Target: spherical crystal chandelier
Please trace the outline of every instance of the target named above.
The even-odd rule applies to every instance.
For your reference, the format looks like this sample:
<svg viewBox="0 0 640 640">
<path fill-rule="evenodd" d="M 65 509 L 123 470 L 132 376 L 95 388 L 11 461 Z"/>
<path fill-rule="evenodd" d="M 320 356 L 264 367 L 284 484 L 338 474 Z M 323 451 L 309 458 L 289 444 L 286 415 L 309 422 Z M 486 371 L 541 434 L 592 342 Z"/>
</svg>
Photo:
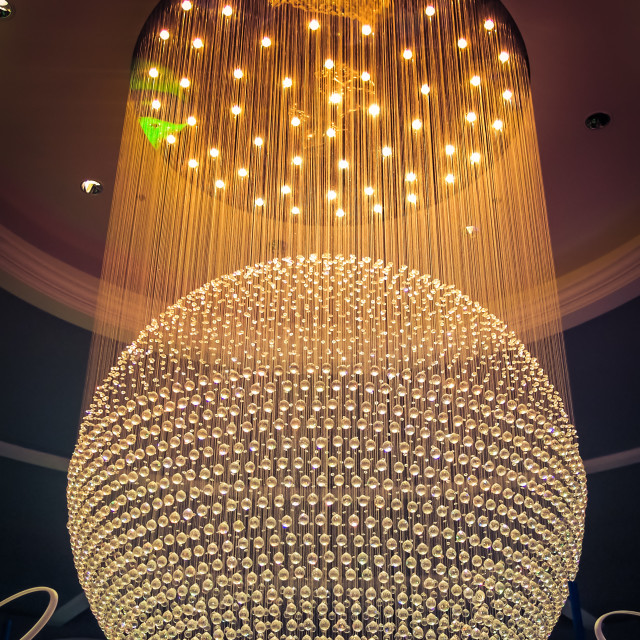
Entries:
<svg viewBox="0 0 640 640">
<path fill-rule="evenodd" d="M 455 0 L 418 6 L 403 2 L 257 2 L 241 4 L 163 1 L 142 32 L 134 64 L 88 387 L 91 400 L 69 469 L 69 530 L 80 581 L 107 639 L 352 640 L 547 638 L 559 615 L 578 567 L 586 501 L 585 475 L 571 418 L 555 291 L 528 87 L 526 53 L 510 17 L 499 2 Z"/>
</svg>

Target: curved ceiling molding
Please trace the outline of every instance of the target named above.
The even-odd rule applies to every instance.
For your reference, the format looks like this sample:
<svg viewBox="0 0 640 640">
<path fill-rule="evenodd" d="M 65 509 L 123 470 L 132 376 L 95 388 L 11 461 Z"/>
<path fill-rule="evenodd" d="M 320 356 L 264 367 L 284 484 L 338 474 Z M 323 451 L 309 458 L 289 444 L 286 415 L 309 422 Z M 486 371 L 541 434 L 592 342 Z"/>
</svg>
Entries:
<svg viewBox="0 0 640 640">
<path fill-rule="evenodd" d="M 96 306 L 99 279 L 67 264 L 38 249 L 4 227 L 0 225 L 0 286 L 29 303 L 62 319 L 87 329 L 91 329 Z M 640 236 L 636 236 L 616 249 L 558 279 L 561 312 L 565 329 L 571 328 L 610 310 L 640 295 Z"/>
</svg>

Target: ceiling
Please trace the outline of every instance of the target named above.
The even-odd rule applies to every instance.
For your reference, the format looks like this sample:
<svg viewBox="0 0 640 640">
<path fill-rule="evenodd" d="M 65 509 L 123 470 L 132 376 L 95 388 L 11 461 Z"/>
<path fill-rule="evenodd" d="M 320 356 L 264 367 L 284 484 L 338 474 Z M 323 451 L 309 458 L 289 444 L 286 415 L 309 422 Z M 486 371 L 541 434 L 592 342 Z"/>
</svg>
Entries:
<svg viewBox="0 0 640 640">
<path fill-rule="evenodd" d="M 90 335 L 83 327 L 90 326 L 108 219 L 128 86 L 130 60 L 137 35 L 157 0 L 65 0 L 12 0 L 16 15 L 0 24 L 0 123 L 0 284 L 1 288 L 0 381 L 4 409 L 0 429 L 0 598 L 40 582 L 57 588 L 66 613 L 40 635 L 43 639 L 101 638 L 101 632 L 81 601 L 66 534 L 65 476 L 62 470 L 75 442 Z M 640 448 L 636 414 L 638 343 L 637 337 L 640 284 L 640 167 L 637 105 L 640 101 L 640 70 L 634 44 L 640 40 L 640 3 L 628 0 L 503 0 L 519 25 L 528 48 L 549 220 L 565 322 L 568 356 L 582 456 L 587 460 Z M 635 464 L 589 476 L 590 502 L 582 567 L 578 580 L 585 610 L 595 616 L 615 608 L 640 608 L 634 577 L 640 574 L 640 560 L 633 550 L 640 517 L 633 489 L 640 466 Z M 21 627 L 30 625 L 44 603 L 35 598 L 12 605 L 9 617 L 0 611 L 0 631 L 7 640 L 19 637 Z M 611 113 L 612 125 L 600 131 L 588 131 L 583 120 L 596 110 Z M 97 178 L 105 184 L 103 195 L 86 197 L 78 185 L 86 178 Z M 630 638 L 634 628 L 623 622 L 610 625 L 610 640 Z M 573 637 L 570 622 L 565 616 L 551 638 L 556 640 Z M 15 447 L 50 455 L 26 464 Z M 5 635 L 2 626 L 10 616 L 14 629 Z M 612 388 L 611 370 L 617 374 Z"/>
</svg>

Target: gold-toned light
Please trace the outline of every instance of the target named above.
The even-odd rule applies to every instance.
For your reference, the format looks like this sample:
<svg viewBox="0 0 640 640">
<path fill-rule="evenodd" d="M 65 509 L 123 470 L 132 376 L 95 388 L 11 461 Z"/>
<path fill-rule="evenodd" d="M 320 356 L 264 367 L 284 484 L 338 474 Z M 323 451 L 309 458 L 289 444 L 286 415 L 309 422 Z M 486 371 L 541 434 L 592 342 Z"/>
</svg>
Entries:
<svg viewBox="0 0 640 640">
<path fill-rule="evenodd" d="M 156 99 L 152 101 L 151 105 L 154 110 L 159 110 L 161 107 L 161 102 L 158 100 Z"/>
<path fill-rule="evenodd" d="M 369 81 L 371 77 L 369 73 L 370 72 L 365 71 L 361 73 L 361 78 L 364 82 L 368 82 Z"/>
<path fill-rule="evenodd" d="M 237 116 L 241 114 L 242 110 L 242 108 L 238 105 L 234 105 L 233 107 L 232 105 L 231 111 L 234 116 Z"/>
<path fill-rule="evenodd" d="M 233 9 L 230 5 L 226 5 L 222 10 L 222 14 L 226 17 L 230 17 L 233 13 Z"/>
<path fill-rule="evenodd" d="M 183 88 L 189 88 L 191 84 L 190 80 L 188 78 L 184 77 L 180 80 L 180 86 Z"/>
<path fill-rule="evenodd" d="M 247 177 L 248 175 L 248 170 L 245 168 L 243 167 L 238 170 L 238 176 L 243 177 Z"/>
<path fill-rule="evenodd" d="M 192 9 L 193 6 L 191 1 L 189 0 L 184 0 L 181 4 L 181 6 L 184 11 L 188 11 Z"/>
<path fill-rule="evenodd" d="M 200 165 L 199 164 L 197 160 L 192 158 L 188 162 L 188 166 L 191 168 L 196 168 Z"/>
<path fill-rule="evenodd" d="M 327 137 L 330 138 L 334 138 L 336 135 L 336 131 L 333 127 L 329 127 L 325 132 Z"/>
<path fill-rule="evenodd" d="M 470 81 L 471 85 L 476 87 L 480 86 L 481 82 L 481 80 L 480 76 L 476 75 L 474 75 L 471 79 Z"/>
<path fill-rule="evenodd" d="M 424 95 L 428 95 L 430 92 L 430 88 L 428 84 L 423 84 L 421 87 L 421 93 Z"/>
<path fill-rule="evenodd" d="M 392 148 L 388 146 L 384 146 L 382 149 L 382 155 L 385 157 L 390 157 L 392 154 Z"/>
<path fill-rule="evenodd" d="M 193 47 L 198 50 L 203 48 L 204 47 L 204 43 L 202 39 L 200 38 L 195 38 L 192 43 Z"/>
<path fill-rule="evenodd" d="M 262 47 L 267 48 L 271 46 L 272 42 L 271 38 L 270 38 L 266 36 L 262 38 L 261 43 Z"/>
<path fill-rule="evenodd" d="M 335 92 L 331 94 L 329 98 L 329 102 L 332 104 L 338 104 L 342 101 L 342 97 L 341 94 Z"/>
<path fill-rule="evenodd" d="M 504 51 L 499 54 L 499 58 L 500 62 L 504 63 L 508 62 L 508 61 L 510 57 L 509 53 L 505 51 Z"/>
<path fill-rule="evenodd" d="M 301 156 L 296 156 L 292 159 L 292 163 L 297 166 L 303 165 L 302 164 L 303 160 Z"/>
<path fill-rule="evenodd" d="M 169 134 L 166 138 L 166 142 L 169 144 L 173 144 L 176 142 L 176 138 L 173 134 Z"/>
<path fill-rule="evenodd" d="M 218 189 L 223 189 L 225 188 L 225 184 L 223 180 L 219 179 L 215 181 L 215 187 Z"/>
<path fill-rule="evenodd" d="M 458 42 L 457 43 L 459 49 L 465 49 L 468 45 L 468 43 L 466 39 L 464 38 L 459 38 Z"/>
<path fill-rule="evenodd" d="M 241 68 L 236 68 L 233 73 L 235 79 L 242 79 L 244 75 L 244 73 Z"/>
<path fill-rule="evenodd" d="M 369 106 L 368 111 L 370 115 L 374 116 L 374 117 L 379 115 L 380 111 L 380 109 L 379 105 L 374 103 Z"/>
<path fill-rule="evenodd" d="M 491 19 L 486 19 L 484 23 L 484 28 L 488 31 L 492 31 L 495 27 L 495 22 Z"/>
<path fill-rule="evenodd" d="M 344 217 L 346 214 L 346 213 L 342 208 L 338 208 L 335 215 L 340 218 Z"/>
<path fill-rule="evenodd" d="M 210 155 L 212 158 L 216 158 L 219 157 L 220 153 L 218 149 L 214 147 L 210 149 Z"/>
<path fill-rule="evenodd" d="M 156 78 L 159 76 L 159 72 L 157 68 L 153 67 L 151 68 L 150 68 L 148 73 L 151 78 Z"/>
<path fill-rule="evenodd" d="M 372 34 L 372 27 L 369 25 L 363 25 L 361 30 L 363 35 L 368 36 Z"/>
<path fill-rule="evenodd" d="M 301 123 L 301 119 L 296 116 L 294 116 L 291 120 L 291 125 L 295 127 L 299 126 Z"/>
<path fill-rule="evenodd" d="M 256 136 L 253 141 L 255 146 L 260 147 L 262 147 L 264 143 L 264 141 L 262 137 L 258 136 Z"/>
<path fill-rule="evenodd" d="M 453 145 L 449 144 L 450 145 L 446 145 L 445 150 L 446 155 L 448 156 L 452 156 L 455 152 L 455 148 Z"/>
<path fill-rule="evenodd" d="M 283 89 L 284 88 L 290 88 L 293 84 L 293 80 L 289 77 L 285 77 L 282 82 Z"/>
<path fill-rule="evenodd" d="M 324 67 L 329 70 L 334 68 L 335 64 L 333 60 L 329 58 L 327 59 L 326 59 L 324 63 Z"/>
<path fill-rule="evenodd" d="M 507 90 L 504 91 L 502 95 L 504 99 L 504 100 L 509 101 L 511 100 L 513 96 L 513 92 L 512 91 L 507 89 Z"/>
<path fill-rule="evenodd" d="M 422 121 L 419 119 L 417 118 L 412 121 L 412 129 L 416 131 L 422 129 Z"/>
<path fill-rule="evenodd" d="M 160 31 L 159 37 L 163 40 L 165 40 L 165 41 L 169 39 L 170 35 L 169 31 L 165 29 L 164 29 Z"/>
<path fill-rule="evenodd" d="M 187 124 L 192 127 L 196 125 L 197 124 L 197 120 L 195 116 L 189 116 L 187 119 Z"/>
<path fill-rule="evenodd" d="M 316 20 L 315 19 L 310 21 L 308 26 L 310 30 L 315 31 L 319 29 L 320 25 L 320 23 Z"/>
<path fill-rule="evenodd" d="M 429 5 L 425 8 L 425 12 L 428 17 L 432 17 L 435 15 L 436 11 L 433 5 Z"/>
</svg>

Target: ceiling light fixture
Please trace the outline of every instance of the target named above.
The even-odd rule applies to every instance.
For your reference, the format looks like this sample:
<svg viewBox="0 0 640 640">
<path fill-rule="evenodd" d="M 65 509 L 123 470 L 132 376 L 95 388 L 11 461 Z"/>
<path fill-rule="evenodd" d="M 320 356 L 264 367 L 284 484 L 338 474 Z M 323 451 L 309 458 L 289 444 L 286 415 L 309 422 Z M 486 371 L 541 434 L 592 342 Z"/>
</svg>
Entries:
<svg viewBox="0 0 640 640">
<path fill-rule="evenodd" d="M 97 195 L 103 192 L 103 187 L 102 183 L 96 180 L 89 179 L 81 182 L 81 188 L 84 193 L 88 195 Z"/>
</svg>

